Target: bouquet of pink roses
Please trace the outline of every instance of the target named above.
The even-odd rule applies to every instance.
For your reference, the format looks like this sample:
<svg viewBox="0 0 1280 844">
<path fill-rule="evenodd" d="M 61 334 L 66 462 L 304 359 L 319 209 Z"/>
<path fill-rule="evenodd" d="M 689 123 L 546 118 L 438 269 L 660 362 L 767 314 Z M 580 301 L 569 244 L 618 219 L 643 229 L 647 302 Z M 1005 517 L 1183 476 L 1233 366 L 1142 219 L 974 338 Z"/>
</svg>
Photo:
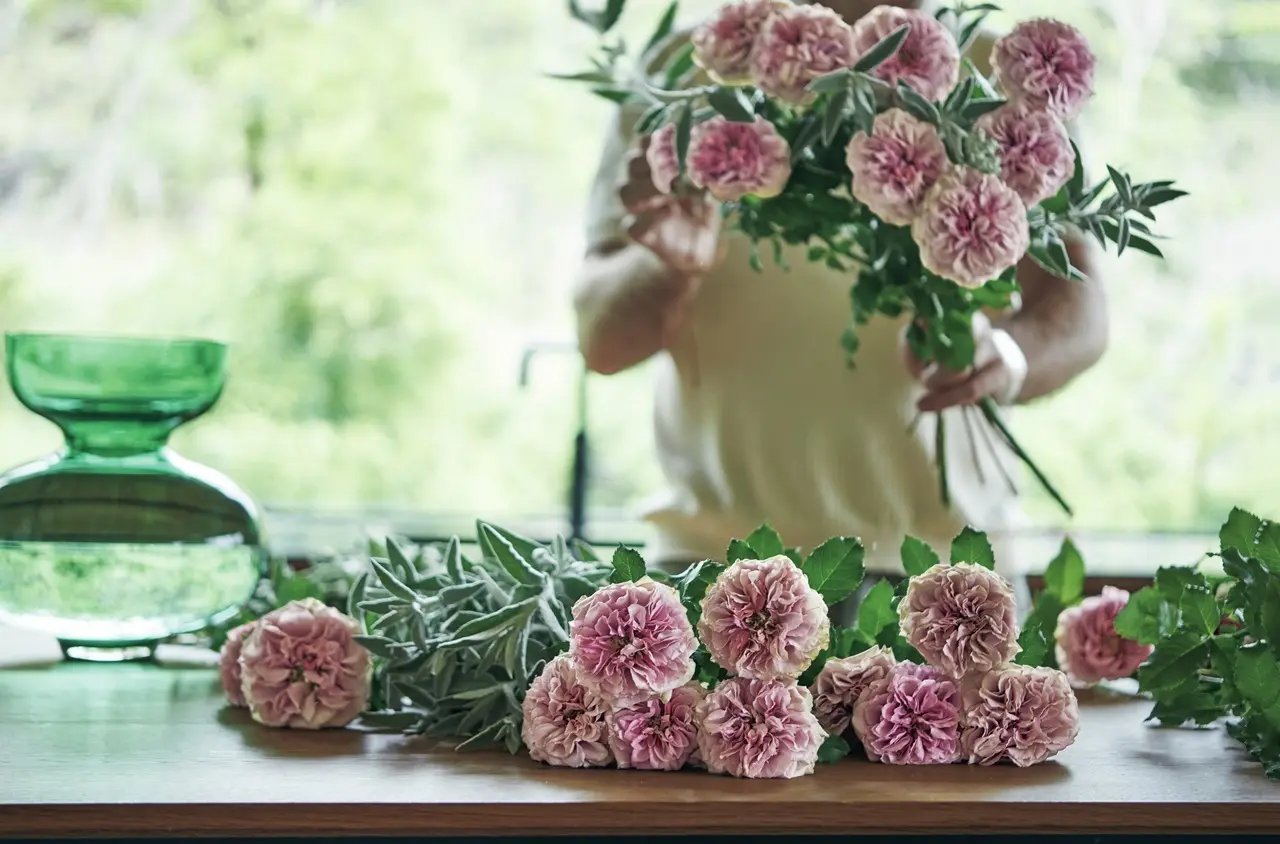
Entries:
<svg viewBox="0 0 1280 844">
<path fill-rule="evenodd" d="M 974 317 L 980 310 L 1010 308 L 1019 289 L 1014 268 L 1026 255 L 1068 283 L 1086 281 L 1070 260 L 1064 237 L 1070 232 L 1090 232 L 1100 243 L 1161 255 L 1149 226 L 1155 207 L 1185 194 L 1169 181 L 1138 182 L 1109 166 L 1107 178 L 1090 186 L 1064 123 L 1078 114 L 1092 93 L 1095 58 L 1081 33 L 1065 23 L 1041 18 L 1020 24 L 997 41 L 992 58 L 996 78 L 988 79 L 965 54 L 994 4 L 961 5 L 929 13 L 880 5 L 852 26 L 826 7 L 782 0 L 738 0 L 725 4 L 694 30 L 689 44 L 670 58 L 657 82 L 645 68 L 669 40 L 678 8 L 672 2 L 641 57 L 641 71 L 626 65 L 623 43 L 606 41 L 591 70 L 567 76 L 614 102 L 646 106 L 637 129 L 650 138 L 646 154 L 660 192 L 706 191 L 754 245 L 771 244 L 780 261 L 782 244 L 808 244 L 808 259 L 857 273 L 851 289 L 852 316 L 841 342 L 851 361 L 858 347 L 858 327 L 877 315 L 912 317 L 906 338 L 917 358 L 963 372 L 975 363 Z M 1067 513 L 1066 502 L 1012 436 L 990 397 L 976 407 Z M 586 11 L 571 0 L 570 11 L 606 38 L 623 12 L 626 0 L 609 0 L 601 12 Z M 949 499 L 944 458 L 945 428 L 939 416 L 936 436 L 942 498 Z"/>
</svg>

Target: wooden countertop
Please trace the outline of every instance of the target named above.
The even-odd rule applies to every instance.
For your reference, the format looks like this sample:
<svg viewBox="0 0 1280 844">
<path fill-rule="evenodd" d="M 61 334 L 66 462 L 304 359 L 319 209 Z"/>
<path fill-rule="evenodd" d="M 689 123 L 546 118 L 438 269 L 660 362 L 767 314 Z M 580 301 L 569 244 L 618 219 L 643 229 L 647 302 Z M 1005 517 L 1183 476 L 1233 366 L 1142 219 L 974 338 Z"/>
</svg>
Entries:
<svg viewBox="0 0 1280 844">
<path fill-rule="evenodd" d="M 820 767 L 817 775 L 790 781 L 743 781 L 697 773 L 669 774 L 553 769 L 501 753 L 459 754 L 425 740 L 351 730 L 311 732 L 273 730 L 254 725 L 242 711 L 223 709 L 213 669 L 146 665 L 46 664 L 53 645 L 0 629 L 0 696 L 0 836 L 195 836 L 669 833 L 1066 832 L 1275 832 L 1280 830 L 1280 784 L 1269 782 L 1221 730 L 1164 730 L 1145 725 L 1146 703 L 1087 695 L 1079 741 L 1060 760 L 1029 769 L 960 766 L 905 768 L 850 761 Z"/>
</svg>

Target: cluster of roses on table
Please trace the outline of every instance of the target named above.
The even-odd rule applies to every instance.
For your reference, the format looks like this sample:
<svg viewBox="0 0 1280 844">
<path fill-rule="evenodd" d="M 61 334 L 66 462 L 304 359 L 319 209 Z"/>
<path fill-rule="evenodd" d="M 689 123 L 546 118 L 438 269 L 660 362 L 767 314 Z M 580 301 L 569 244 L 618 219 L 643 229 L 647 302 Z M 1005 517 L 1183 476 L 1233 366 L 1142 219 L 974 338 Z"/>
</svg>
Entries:
<svg viewBox="0 0 1280 844">
<path fill-rule="evenodd" d="M 1117 591 L 1087 601 L 1062 617 L 1058 658 L 1084 675 L 1070 678 L 1058 669 L 1016 665 L 1018 630 L 1013 589 L 1000 574 L 974 563 L 939 564 L 910 579 L 899 609 L 900 632 L 928 664 L 897 660 L 890 649 L 878 645 L 848 658 L 828 658 L 811 689 L 797 680 L 830 642 L 827 604 L 790 557 L 778 556 L 763 560 L 739 560 L 720 574 L 703 599 L 696 633 L 675 589 L 649 579 L 606 585 L 573 606 L 569 651 L 549 662 L 523 699 L 523 739 L 533 759 L 557 766 L 675 770 L 688 766 L 746 778 L 795 777 L 812 772 L 827 736 L 841 736 L 859 744 L 871 760 L 894 764 L 1013 763 L 1022 767 L 1044 761 L 1071 745 L 1078 733 L 1078 708 L 1073 686 L 1130 675 L 1150 651 L 1116 636 L 1113 619 L 1127 596 Z M 730 675 L 711 689 L 693 680 L 699 638 L 710 658 Z"/>
<path fill-rule="evenodd" d="M 978 119 L 972 129 L 995 143 L 999 175 L 952 161 L 938 128 L 897 107 L 878 113 L 871 133 L 856 131 L 845 152 L 853 196 L 888 224 L 910 227 L 924 267 L 965 287 L 978 287 L 1018 263 L 1030 245 L 1027 209 L 1055 195 L 1073 176 L 1076 156 L 1063 121 L 1074 118 L 1091 94 L 1096 60 L 1083 36 L 1069 25 L 1048 18 L 1023 22 L 996 42 L 992 58 L 996 81 L 1009 101 Z M 961 54 L 953 33 L 929 13 L 881 5 L 851 25 L 825 6 L 795 5 L 790 0 L 738 0 L 723 6 L 693 32 L 694 59 L 717 84 L 753 86 L 775 101 L 800 110 L 815 99 L 808 86 L 824 75 L 853 67 L 868 51 L 904 25 L 910 28 L 896 53 L 867 72 L 892 87 L 904 82 L 929 102 L 941 102 L 960 80 Z M 689 182 L 725 204 L 750 196 L 766 199 L 781 194 L 791 176 L 792 149 L 773 124 L 759 115 L 749 124 L 716 116 L 692 127 L 683 171 Z M 645 152 L 658 191 L 672 193 L 683 169 L 677 153 L 677 125 L 668 122 L 653 134 Z"/>
</svg>

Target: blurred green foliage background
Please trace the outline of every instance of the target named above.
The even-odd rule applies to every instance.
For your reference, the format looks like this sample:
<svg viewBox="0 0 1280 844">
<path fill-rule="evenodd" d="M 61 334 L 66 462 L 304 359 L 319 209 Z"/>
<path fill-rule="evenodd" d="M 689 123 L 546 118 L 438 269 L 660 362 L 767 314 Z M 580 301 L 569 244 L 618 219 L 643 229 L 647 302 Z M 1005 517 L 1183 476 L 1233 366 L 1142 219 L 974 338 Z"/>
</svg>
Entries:
<svg viewBox="0 0 1280 844">
<path fill-rule="evenodd" d="M 216 411 L 177 434 L 180 451 L 225 471 L 269 504 L 324 508 L 380 508 L 505 518 L 560 512 L 568 479 L 578 364 L 571 354 L 537 361 L 528 389 L 516 383 L 520 354 L 529 342 L 572 340 L 571 285 L 581 255 L 581 211 L 611 107 L 541 73 L 578 69 L 592 38 L 555 0 L 0 0 L 0 328 L 207 335 L 234 343 L 230 388 Z M 1101 58 L 1096 98 L 1081 124 L 1090 162 L 1112 162 L 1141 179 L 1176 177 L 1193 195 L 1163 214 L 1167 264 L 1136 253 L 1103 264 L 1113 309 L 1113 342 L 1105 361 L 1066 392 L 1015 415 L 1019 435 L 1077 507 L 1079 526 L 1119 530 L 1214 529 L 1231 504 L 1280 515 L 1280 286 L 1274 260 L 1280 223 L 1280 3 L 1263 0 L 1008 0 L 996 26 L 1041 13 L 1066 18 L 1086 31 Z M 590 383 L 593 508 L 630 510 L 660 483 L 652 455 L 648 378 L 644 369 Z M 60 435 L 7 396 L 0 397 L 0 465 L 12 465 L 56 447 Z M 637 42 L 650 30 L 666 0 L 630 0 L 622 26 Z M 685 0 L 682 19 L 693 22 L 714 0 Z M 1029 506 L 1046 524 L 1055 518 L 1050 504 L 1033 498 Z"/>
</svg>

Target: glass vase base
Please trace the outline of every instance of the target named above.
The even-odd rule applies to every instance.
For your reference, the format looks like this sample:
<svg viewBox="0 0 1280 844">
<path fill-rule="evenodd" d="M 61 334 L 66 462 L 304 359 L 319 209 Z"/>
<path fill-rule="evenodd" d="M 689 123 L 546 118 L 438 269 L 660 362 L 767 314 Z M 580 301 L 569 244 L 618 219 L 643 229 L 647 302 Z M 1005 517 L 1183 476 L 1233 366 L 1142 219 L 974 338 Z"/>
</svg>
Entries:
<svg viewBox="0 0 1280 844">
<path fill-rule="evenodd" d="M 66 660 L 103 663 L 149 661 L 154 659 L 157 643 L 116 646 L 90 645 L 59 640 L 59 644 Z"/>
</svg>

